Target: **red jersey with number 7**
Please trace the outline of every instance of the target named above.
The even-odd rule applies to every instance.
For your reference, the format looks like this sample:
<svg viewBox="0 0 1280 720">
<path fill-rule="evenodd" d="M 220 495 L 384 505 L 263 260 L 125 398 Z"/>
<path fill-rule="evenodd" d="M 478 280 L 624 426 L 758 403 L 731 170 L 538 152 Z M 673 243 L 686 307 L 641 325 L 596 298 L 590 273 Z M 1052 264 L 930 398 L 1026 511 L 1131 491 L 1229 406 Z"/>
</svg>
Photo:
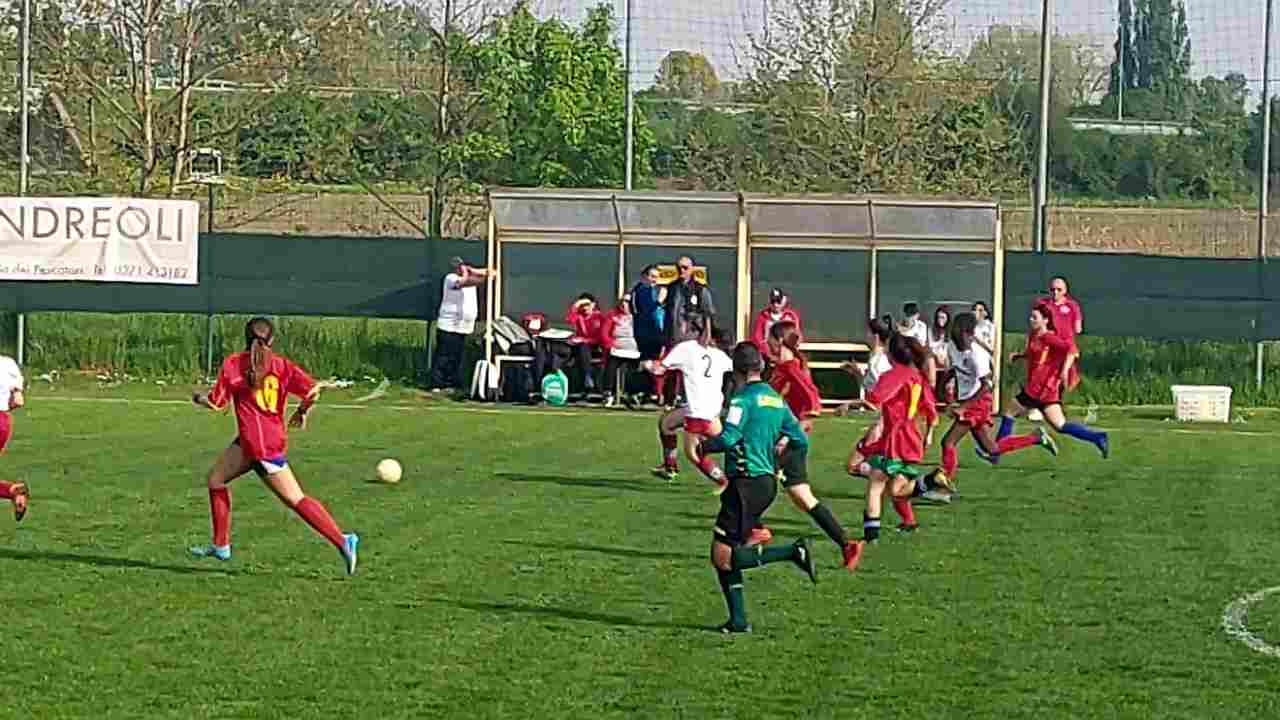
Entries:
<svg viewBox="0 0 1280 720">
<path fill-rule="evenodd" d="M 246 372 L 251 366 L 250 353 L 242 352 L 229 357 L 224 361 L 215 385 L 208 395 L 209 403 L 221 410 L 230 402 L 234 404 L 240 443 L 246 455 L 254 461 L 271 460 L 285 456 L 287 445 L 285 418 L 289 394 L 304 398 L 315 392 L 316 383 L 304 370 L 282 356 L 272 354 L 260 388 L 256 389 L 249 385 L 246 379 Z"/>
<path fill-rule="evenodd" d="M 1068 358 L 1077 351 L 1074 343 L 1051 331 L 1046 331 L 1029 337 L 1024 355 L 1027 366 L 1027 378 L 1023 389 L 1029 397 L 1047 403 L 1055 403 L 1061 401 L 1062 389 L 1061 372 Z"/>
<path fill-rule="evenodd" d="M 930 425 L 936 424 L 938 416 L 934 396 L 927 380 L 915 367 L 895 364 L 889 371 L 880 377 L 873 390 L 866 398 L 867 402 L 879 408 L 883 424 L 882 439 L 876 444 L 877 454 L 889 459 L 912 463 L 920 462 L 924 455 L 924 443 L 917 422 L 917 416 L 922 414 Z"/>
</svg>

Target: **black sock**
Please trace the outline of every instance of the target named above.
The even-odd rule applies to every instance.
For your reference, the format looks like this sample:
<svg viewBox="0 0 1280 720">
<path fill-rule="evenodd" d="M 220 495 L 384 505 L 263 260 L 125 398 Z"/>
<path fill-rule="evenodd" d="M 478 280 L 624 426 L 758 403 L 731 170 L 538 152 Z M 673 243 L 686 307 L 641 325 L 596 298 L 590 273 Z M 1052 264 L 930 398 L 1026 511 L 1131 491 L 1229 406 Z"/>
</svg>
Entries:
<svg viewBox="0 0 1280 720">
<path fill-rule="evenodd" d="M 820 502 L 807 512 L 817 526 L 825 532 L 829 538 L 839 546 L 843 548 L 847 541 L 847 536 L 843 527 L 827 507 Z"/>
<path fill-rule="evenodd" d="M 756 545 L 735 547 L 732 552 L 732 567 L 738 571 L 760 567 L 772 563 L 793 560 L 796 556 L 796 547 L 794 543 L 780 546 L 764 546 Z"/>
<path fill-rule="evenodd" d="M 723 571 L 717 568 L 717 574 L 729 613 L 729 619 L 731 624 L 739 628 L 746 626 L 746 621 L 743 575 L 740 570 Z"/>
<path fill-rule="evenodd" d="M 868 542 L 872 542 L 877 540 L 879 536 L 881 524 L 878 517 L 873 518 L 864 514 L 864 539 Z"/>
</svg>

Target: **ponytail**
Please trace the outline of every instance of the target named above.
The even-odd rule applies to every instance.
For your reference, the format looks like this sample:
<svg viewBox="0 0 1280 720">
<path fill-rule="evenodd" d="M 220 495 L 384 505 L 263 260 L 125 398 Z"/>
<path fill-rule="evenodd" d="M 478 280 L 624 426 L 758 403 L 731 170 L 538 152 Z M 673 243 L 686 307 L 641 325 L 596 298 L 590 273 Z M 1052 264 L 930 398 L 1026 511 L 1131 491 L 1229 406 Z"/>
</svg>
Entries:
<svg viewBox="0 0 1280 720">
<path fill-rule="evenodd" d="M 790 321 L 783 321 L 773 325 L 770 330 L 770 337 L 784 347 L 790 350 L 798 361 L 802 368 L 808 369 L 807 357 L 800 349 L 802 337 L 795 323 Z"/>
<path fill-rule="evenodd" d="M 894 333 L 894 324 L 892 316 L 887 314 L 880 318 L 871 318 L 868 322 L 868 329 L 883 343 L 887 343 Z"/>
<path fill-rule="evenodd" d="M 922 373 L 927 373 L 929 354 L 927 350 L 914 338 L 899 333 L 892 336 L 889 343 L 888 353 L 893 363 L 900 365 L 913 366 Z"/>
<path fill-rule="evenodd" d="M 251 320 L 246 324 L 245 329 L 246 350 L 249 354 L 249 365 L 245 370 L 244 378 L 247 385 L 255 389 L 260 389 L 269 369 L 272 358 L 271 345 L 274 339 L 274 328 L 271 322 L 265 318 L 259 317 Z"/>
</svg>

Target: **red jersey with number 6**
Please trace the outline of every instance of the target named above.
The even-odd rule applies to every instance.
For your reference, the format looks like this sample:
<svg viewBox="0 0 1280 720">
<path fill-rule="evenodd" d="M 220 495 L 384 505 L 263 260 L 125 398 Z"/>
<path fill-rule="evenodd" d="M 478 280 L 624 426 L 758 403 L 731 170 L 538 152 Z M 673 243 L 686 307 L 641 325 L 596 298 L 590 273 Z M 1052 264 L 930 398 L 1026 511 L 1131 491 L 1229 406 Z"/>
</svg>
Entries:
<svg viewBox="0 0 1280 720">
<path fill-rule="evenodd" d="M 1062 389 L 1061 372 L 1069 356 L 1077 352 L 1074 342 L 1070 341 L 1051 331 L 1047 331 L 1028 338 L 1024 355 L 1027 366 L 1027 378 L 1023 388 L 1029 397 L 1047 403 L 1055 403 L 1061 401 Z"/>
<path fill-rule="evenodd" d="M 924 444 L 917 422 L 917 415 L 922 414 L 930 425 L 935 424 L 938 416 L 934 396 L 927 380 L 915 367 L 904 365 L 894 365 L 891 370 L 880 377 L 875 387 L 866 399 L 872 405 L 879 408 L 883 424 L 882 439 L 876 444 L 877 454 L 889 459 L 912 463 L 920 462 L 924 455 Z"/>
<path fill-rule="evenodd" d="M 316 383 L 304 370 L 282 356 L 272 354 L 260 388 L 256 390 L 246 382 L 246 372 L 251 366 L 250 353 L 242 352 L 226 358 L 215 385 L 208 395 L 209 402 L 220 410 L 230 402 L 234 404 L 241 446 L 248 457 L 254 461 L 284 457 L 287 447 L 287 436 L 284 418 L 289 394 L 304 398 L 315 392 Z"/>
</svg>

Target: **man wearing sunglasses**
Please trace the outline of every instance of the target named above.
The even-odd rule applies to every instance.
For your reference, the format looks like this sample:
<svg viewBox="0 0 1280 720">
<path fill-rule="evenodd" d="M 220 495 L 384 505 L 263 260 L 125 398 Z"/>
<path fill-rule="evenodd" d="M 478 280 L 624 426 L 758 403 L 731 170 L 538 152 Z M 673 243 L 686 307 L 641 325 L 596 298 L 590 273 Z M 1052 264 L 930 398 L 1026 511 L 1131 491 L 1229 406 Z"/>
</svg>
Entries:
<svg viewBox="0 0 1280 720">
<path fill-rule="evenodd" d="M 677 261 L 678 278 L 669 285 L 665 301 L 666 343 L 668 348 L 673 347 L 679 343 L 698 338 L 698 333 L 690 323 L 691 316 L 700 314 L 715 321 L 716 312 L 711 292 L 706 286 L 696 280 L 694 276 L 695 263 L 692 257 L 683 254 Z"/>
</svg>

